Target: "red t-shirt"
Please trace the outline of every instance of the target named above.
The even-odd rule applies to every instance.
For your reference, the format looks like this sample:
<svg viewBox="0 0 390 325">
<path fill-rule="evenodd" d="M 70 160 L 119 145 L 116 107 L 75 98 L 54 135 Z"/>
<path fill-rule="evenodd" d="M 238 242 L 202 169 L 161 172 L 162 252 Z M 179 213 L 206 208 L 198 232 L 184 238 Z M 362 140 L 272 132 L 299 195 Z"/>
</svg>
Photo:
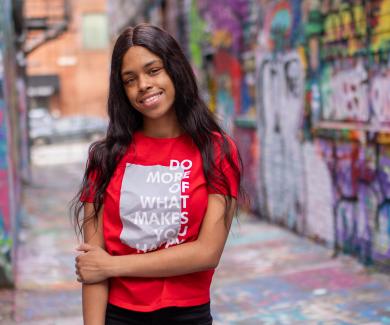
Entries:
<svg viewBox="0 0 390 325">
<path fill-rule="evenodd" d="M 190 137 L 184 134 L 176 138 L 150 138 L 136 131 L 133 142 L 119 163 L 106 190 L 104 198 L 103 225 L 106 250 L 112 255 L 122 255 L 142 253 L 196 240 L 207 208 L 208 194 L 215 193 L 228 194 L 237 199 L 239 177 L 225 160 L 221 162 L 224 174 L 228 176 L 229 191 L 219 185 L 214 189 L 207 187 L 202 166 L 202 160 L 200 152 Z M 110 278 L 109 303 L 130 310 L 147 312 L 170 306 L 193 306 L 207 303 L 210 298 L 209 291 L 214 269 L 180 276 L 153 278 L 131 277 Z M 234 161 L 237 161 L 237 150 L 232 141 L 230 140 Z M 82 201 L 93 202 L 93 193 L 87 196 L 83 196 Z M 216 145 L 216 161 L 221 158 L 220 150 Z"/>
</svg>

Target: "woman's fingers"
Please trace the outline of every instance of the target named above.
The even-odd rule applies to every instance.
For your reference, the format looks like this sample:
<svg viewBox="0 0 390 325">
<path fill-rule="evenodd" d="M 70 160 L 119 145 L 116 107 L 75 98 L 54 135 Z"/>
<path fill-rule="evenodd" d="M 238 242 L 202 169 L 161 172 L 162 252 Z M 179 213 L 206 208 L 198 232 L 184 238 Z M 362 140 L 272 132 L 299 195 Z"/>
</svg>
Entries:
<svg viewBox="0 0 390 325">
<path fill-rule="evenodd" d="M 75 273 L 77 277 L 77 281 L 81 283 L 83 283 L 83 280 L 81 275 L 79 265 L 78 267 L 78 262 L 76 262 L 75 265 Z"/>
<path fill-rule="evenodd" d="M 89 244 L 84 243 L 82 244 L 78 247 L 75 249 L 78 251 L 82 251 L 87 252 L 92 249 L 93 249 L 94 246 L 93 245 L 89 245 Z"/>
</svg>

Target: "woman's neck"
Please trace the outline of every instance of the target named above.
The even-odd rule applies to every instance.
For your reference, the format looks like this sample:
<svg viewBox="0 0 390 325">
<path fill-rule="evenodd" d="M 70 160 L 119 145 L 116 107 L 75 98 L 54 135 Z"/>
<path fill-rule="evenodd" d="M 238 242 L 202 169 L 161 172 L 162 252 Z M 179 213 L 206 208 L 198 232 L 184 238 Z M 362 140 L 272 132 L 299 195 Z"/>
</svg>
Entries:
<svg viewBox="0 0 390 325">
<path fill-rule="evenodd" d="M 183 132 L 183 131 L 178 122 L 176 116 L 174 118 L 164 119 L 155 119 L 157 120 L 149 119 L 144 119 L 142 131 L 144 135 L 151 137 L 160 138 L 172 138 L 180 136 Z"/>
</svg>

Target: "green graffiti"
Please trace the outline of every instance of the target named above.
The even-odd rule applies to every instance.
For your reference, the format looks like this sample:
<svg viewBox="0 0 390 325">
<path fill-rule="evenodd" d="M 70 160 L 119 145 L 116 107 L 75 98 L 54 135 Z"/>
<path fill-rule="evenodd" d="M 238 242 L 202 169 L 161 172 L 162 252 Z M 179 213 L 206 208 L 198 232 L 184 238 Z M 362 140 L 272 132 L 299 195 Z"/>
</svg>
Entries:
<svg viewBox="0 0 390 325">
<path fill-rule="evenodd" d="M 304 33 L 306 37 L 309 37 L 315 35 L 320 35 L 323 31 L 323 18 L 321 12 L 318 10 L 313 10 L 309 12 L 309 13 L 307 22 L 304 25 Z"/>
<path fill-rule="evenodd" d="M 6 235 L 4 231 L 0 230 L 0 284 L 8 284 L 12 283 L 12 277 L 13 279 L 12 270 L 11 255 L 12 243 L 12 239 L 7 236 Z"/>
<path fill-rule="evenodd" d="M 189 46 L 191 57 L 193 62 L 198 68 L 202 67 L 202 45 L 204 42 L 209 40 L 209 35 L 207 35 L 205 31 L 206 29 L 206 22 L 200 17 L 198 9 L 196 4 L 197 0 L 191 0 L 191 7 L 189 16 L 190 26 L 189 42 L 190 42 Z"/>
</svg>

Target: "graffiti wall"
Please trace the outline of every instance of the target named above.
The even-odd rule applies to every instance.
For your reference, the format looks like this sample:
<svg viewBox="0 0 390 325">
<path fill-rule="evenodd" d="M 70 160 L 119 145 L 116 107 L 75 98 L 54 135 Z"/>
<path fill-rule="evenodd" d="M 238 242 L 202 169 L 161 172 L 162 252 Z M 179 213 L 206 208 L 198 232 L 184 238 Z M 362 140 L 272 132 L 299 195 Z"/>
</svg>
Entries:
<svg viewBox="0 0 390 325">
<path fill-rule="evenodd" d="M 318 137 L 322 139 L 323 152 L 327 153 L 327 165 L 332 175 L 333 209 L 335 224 L 335 244 L 347 252 L 356 254 L 364 261 L 369 262 L 373 260 L 387 262 L 390 258 L 390 216 L 387 205 L 389 186 L 388 179 L 390 170 L 387 168 L 389 156 L 389 117 L 390 102 L 388 98 L 390 46 L 390 1 L 357 1 L 352 4 L 342 2 L 337 11 L 335 3 L 324 4 L 320 8 L 323 15 L 323 35 L 312 36 L 312 42 L 319 43 L 319 66 L 311 68 L 310 75 L 319 88 L 320 113 L 313 125 L 318 127 Z"/>
<path fill-rule="evenodd" d="M 276 0 L 272 1 L 240 0 L 233 1 L 211 0 L 193 0 L 189 3 L 189 52 L 211 108 L 222 119 L 225 129 L 237 138 L 247 170 L 243 183 L 251 196 L 251 208 L 261 216 L 295 231 L 333 246 L 336 250 L 354 254 L 364 263 L 374 262 L 390 266 L 390 15 L 390 0 L 357 1 L 335 0 L 320 1 L 312 0 Z"/>
<path fill-rule="evenodd" d="M 22 176 L 25 180 L 28 176 L 28 165 L 27 142 L 26 113 L 24 82 L 22 78 L 18 78 L 15 47 L 14 46 L 14 40 L 11 1 L 0 1 L 0 286 L 13 284 L 13 258 L 16 240 L 17 229 L 20 203 L 21 182 Z"/>
<path fill-rule="evenodd" d="M 12 237 L 11 230 L 11 210 L 10 193 L 11 183 L 9 171 L 10 158 L 8 141 L 9 137 L 9 120 L 7 116 L 5 97 L 7 80 L 6 81 L 4 67 L 6 47 L 5 42 L 5 32 L 6 17 L 2 16 L 0 47 L 0 98 L 0 247 L 1 251 L 0 258 L 0 265 L 2 282 L 8 282 L 11 277 L 12 272 L 11 259 Z M 6 4 L 2 2 L 1 6 L 4 7 Z M 2 8 L 1 13 L 7 8 Z"/>
</svg>

